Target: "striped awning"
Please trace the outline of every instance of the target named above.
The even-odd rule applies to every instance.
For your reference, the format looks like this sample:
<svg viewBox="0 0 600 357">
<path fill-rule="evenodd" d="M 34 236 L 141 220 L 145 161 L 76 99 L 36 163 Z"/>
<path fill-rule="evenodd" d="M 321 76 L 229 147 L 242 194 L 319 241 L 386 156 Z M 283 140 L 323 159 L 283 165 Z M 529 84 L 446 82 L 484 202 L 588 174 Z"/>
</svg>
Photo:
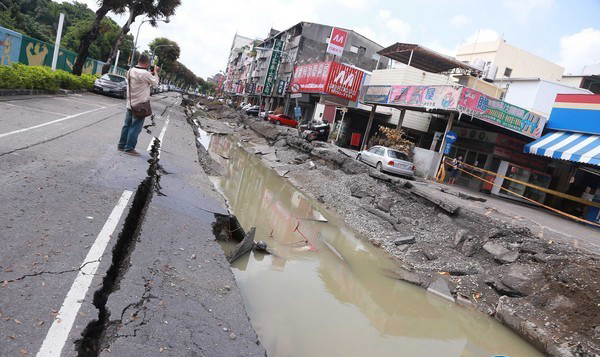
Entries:
<svg viewBox="0 0 600 357">
<path fill-rule="evenodd" d="M 524 147 L 524 152 L 554 158 L 595 165 L 600 165 L 600 135 L 595 135 L 578 133 L 574 133 L 555 131 L 557 132 L 551 132 L 528 144 Z"/>
</svg>

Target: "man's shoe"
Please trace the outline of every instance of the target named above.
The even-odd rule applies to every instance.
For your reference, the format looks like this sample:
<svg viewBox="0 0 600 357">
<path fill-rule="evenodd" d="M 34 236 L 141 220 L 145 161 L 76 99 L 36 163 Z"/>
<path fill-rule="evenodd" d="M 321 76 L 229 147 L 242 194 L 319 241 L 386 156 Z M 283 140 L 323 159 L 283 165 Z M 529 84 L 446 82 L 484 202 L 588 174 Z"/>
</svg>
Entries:
<svg viewBox="0 0 600 357">
<path fill-rule="evenodd" d="M 124 151 L 124 155 L 125 154 L 132 156 L 140 156 L 141 154 L 135 150 L 134 149 L 132 150 Z"/>
<path fill-rule="evenodd" d="M 120 151 L 124 151 L 124 148 L 118 147 L 117 150 Z"/>
</svg>

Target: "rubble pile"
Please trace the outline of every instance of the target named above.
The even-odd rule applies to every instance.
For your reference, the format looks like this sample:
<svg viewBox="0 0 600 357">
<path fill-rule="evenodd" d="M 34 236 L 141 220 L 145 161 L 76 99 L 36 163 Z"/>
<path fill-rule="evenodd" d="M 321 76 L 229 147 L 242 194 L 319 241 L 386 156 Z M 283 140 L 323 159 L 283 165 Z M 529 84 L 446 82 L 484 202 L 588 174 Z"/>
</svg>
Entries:
<svg viewBox="0 0 600 357">
<path fill-rule="evenodd" d="M 274 126 L 221 105 L 221 109 L 208 109 L 212 119 L 201 110 L 199 119 L 204 130 L 220 133 L 232 131 L 238 139 L 255 144 L 251 150 L 262 157 L 263 161 L 306 193 L 343 217 L 348 225 L 358 231 L 371 242 L 398 260 L 398 268 L 381 273 L 415 284 L 456 303 L 474 308 L 497 318 L 546 353 L 553 356 L 596 356 L 600 354 L 600 261 L 595 254 L 579 250 L 561 242 L 548 240 L 533 234 L 529 229 L 515 225 L 508 219 L 489 218 L 481 209 L 474 208 L 472 201 L 450 192 L 444 192 L 429 186 L 426 182 L 412 181 L 379 173 L 328 144 L 307 141 L 301 138 L 295 129 Z"/>
</svg>

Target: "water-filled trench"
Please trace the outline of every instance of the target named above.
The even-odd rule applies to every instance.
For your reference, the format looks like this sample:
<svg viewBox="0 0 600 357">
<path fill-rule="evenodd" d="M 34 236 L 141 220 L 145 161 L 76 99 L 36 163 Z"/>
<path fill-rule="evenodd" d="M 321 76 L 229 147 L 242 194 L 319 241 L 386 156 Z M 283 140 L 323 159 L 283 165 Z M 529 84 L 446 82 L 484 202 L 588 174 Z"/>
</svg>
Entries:
<svg viewBox="0 0 600 357">
<path fill-rule="evenodd" d="M 385 273 L 399 264 L 344 225 L 343 221 L 303 194 L 290 183 L 262 163 L 260 158 L 243 150 L 242 143 L 228 136 L 211 136 L 209 140 L 204 132 L 203 145 L 208 145 L 211 156 L 226 168 L 226 175 L 214 179 L 215 184 L 227 199 L 231 209 L 245 230 L 256 227 L 256 240 L 266 241 L 273 255 L 252 252 L 237 260 L 232 267 L 238 285 L 241 290 L 247 312 L 262 344 L 270 357 L 365 356 L 412 356 L 475 357 L 500 355 L 513 356 L 543 356 L 537 350 L 491 317 L 450 302 L 408 283 L 391 278 Z M 234 243 L 225 243 L 223 247 L 226 252 L 232 249 Z"/>
</svg>

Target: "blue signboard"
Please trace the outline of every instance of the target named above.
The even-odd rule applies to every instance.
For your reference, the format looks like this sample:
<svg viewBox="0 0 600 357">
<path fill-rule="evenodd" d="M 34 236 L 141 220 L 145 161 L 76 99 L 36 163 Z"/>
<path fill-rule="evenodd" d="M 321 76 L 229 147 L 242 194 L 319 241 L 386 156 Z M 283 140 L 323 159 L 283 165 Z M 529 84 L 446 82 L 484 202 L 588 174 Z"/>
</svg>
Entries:
<svg viewBox="0 0 600 357">
<path fill-rule="evenodd" d="M 444 154 L 447 155 L 449 154 L 452 147 L 452 143 L 450 142 L 446 142 L 446 145 L 444 149 Z"/>
<path fill-rule="evenodd" d="M 300 106 L 296 106 L 294 109 L 295 116 L 296 118 L 300 118 L 302 116 L 301 113 L 301 108 Z"/>
<path fill-rule="evenodd" d="M 457 139 L 457 134 L 455 132 L 451 131 L 449 131 L 446 135 L 446 142 L 448 143 L 452 143 L 456 141 Z"/>
</svg>

